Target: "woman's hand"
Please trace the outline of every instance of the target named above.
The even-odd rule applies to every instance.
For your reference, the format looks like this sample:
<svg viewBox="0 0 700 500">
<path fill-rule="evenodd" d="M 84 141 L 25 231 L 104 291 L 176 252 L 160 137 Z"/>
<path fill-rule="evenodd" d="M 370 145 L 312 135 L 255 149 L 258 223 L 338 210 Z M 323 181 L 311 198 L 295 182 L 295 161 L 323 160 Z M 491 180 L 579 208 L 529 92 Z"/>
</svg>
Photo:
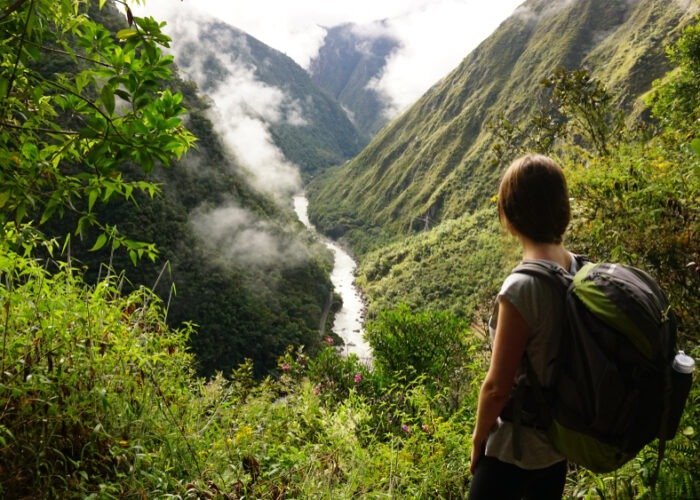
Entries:
<svg viewBox="0 0 700 500">
<path fill-rule="evenodd" d="M 479 438 L 476 436 L 474 436 L 472 442 L 472 446 L 470 464 L 470 470 L 473 476 L 475 472 L 477 464 L 480 458 L 484 455 L 485 451 L 486 442 L 487 438 Z"/>
</svg>

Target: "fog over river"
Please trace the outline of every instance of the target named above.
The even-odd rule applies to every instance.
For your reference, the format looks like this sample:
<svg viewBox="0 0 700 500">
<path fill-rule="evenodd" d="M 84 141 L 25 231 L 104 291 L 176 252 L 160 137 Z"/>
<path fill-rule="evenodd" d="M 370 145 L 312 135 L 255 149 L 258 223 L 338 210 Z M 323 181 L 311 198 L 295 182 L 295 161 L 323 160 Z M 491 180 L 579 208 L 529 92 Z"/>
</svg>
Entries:
<svg viewBox="0 0 700 500">
<path fill-rule="evenodd" d="M 332 330 L 345 341 L 345 352 L 354 353 L 363 361 L 369 361 L 371 357 L 371 349 L 363 337 L 364 303 L 362 298 L 354 283 L 354 272 L 356 268 L 356 264 L 352 257 L 338 244 L 327 238 L 321 237 L 324 244 L 334 253 L 334 266 L 331 275 L 331 280 L 335 290 L 342 298 L 342 307 L 335 317 Z M 303 195 L 296 195 L 293 200 L 295 211 L 300 221 L 311 229 L 315 231 L 309 220 L 307 211 L 308 207 L 308 199 Z"/>
</svg>

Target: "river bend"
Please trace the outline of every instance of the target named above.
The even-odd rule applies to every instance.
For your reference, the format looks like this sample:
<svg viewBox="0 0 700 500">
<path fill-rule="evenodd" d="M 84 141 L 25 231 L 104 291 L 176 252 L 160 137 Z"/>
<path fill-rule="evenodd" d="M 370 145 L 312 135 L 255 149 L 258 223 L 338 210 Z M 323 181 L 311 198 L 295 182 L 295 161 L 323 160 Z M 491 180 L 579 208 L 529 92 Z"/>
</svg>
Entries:
<svg viewBox="0 0 700 500">
<path fill-rule="evenodd" d="M 342 307 L 336 314 L 332 328 L 333 332 L 340 336 L 345 341 L 345 353 L 355 353 L 362 361 L 367 362 L 371 360 L 371 349 L 363 337 L 363 326 L 365 307 L 363 298 L 354 283 L 356 263 L 352 257 L 337 243 L 325 237 L 320 236 L 323 242 L 332 252 L 334 256 L 334 265 L 331 275 L 331 281 L 335 290 L 342 298 Z M 308 217 L 308 199 L 303 195 L 298 195 L 293 198 L 294 209 L 300 221 L 314 232 L 315 230 Z"/>
</svg>

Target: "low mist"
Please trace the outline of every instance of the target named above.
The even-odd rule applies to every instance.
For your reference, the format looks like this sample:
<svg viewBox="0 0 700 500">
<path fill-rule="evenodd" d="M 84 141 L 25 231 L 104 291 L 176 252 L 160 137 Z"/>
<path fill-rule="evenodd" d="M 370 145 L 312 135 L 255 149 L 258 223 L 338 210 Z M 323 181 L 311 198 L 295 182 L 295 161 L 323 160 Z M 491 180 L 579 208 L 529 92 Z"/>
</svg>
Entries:
<svg viewBox="0 0 700 500">
<path fill-rule="evenodd" d="M 214 19 L 183 11 L 170 22 L 168 32 L 173 39 L 172 52 L 183 76 L 194 81 L 203 92 L 215 103 L 209 113 L 215 129 L 222 139 L 225 146 L 246 172 L 250 182 L 256 189 L 273 197 L 279 202 L 287 200 L 301 188 L 301 182 L 298 167 L 287 160 L 272 139 L 268 125 L 284 122 L 297 126 L 305 125 L 301 104 L 288 97 L 283 90 L 256 80 L 255 69 L 236 55 L 246 53 L 249 49 L 244 35 L 231 37 L 231 32 L 225 31 L 226 37 L 218 37 L 222 30 L 211 30 Z M 203 26 L 207 26 L 207 37 L 200 32 Z"/>
<path fill-rule="evenodd" d="M 298 241 L 293 233 L 285 234 L 281 228 L 260 218 L 232 201 L 218 207 L 200 207 L 191 213 L 189 223 L 210 258 L 224 268 L 233 264 L 247 266 L 273 267 L 282 264 L 291 266 L 304 262 L 308 257 L 308 250 Z"/>
</svg>

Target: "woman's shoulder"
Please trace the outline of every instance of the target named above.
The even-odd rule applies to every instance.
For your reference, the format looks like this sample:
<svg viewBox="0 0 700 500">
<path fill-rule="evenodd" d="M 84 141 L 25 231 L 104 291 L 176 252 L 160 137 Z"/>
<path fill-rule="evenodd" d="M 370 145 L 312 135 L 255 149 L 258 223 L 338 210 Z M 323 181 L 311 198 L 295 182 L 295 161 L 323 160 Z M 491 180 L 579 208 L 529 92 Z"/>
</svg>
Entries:
<svg viewBox="0 0 700 500">
<path fill-rule="evenodd" d="M 512 272 L 504 279 L 499 295 L 508 295 L 510 291 L 519 293 L 525 291 L 537 288 L 540 280 L 536 277 L 528 274 L 516 272 Z"/>
<path fill-rule="evenodd" d="M 551 308 L 552 303 L 555 299 L 555 291 L 551 286 L 549 282 L 539 277 L 522 273 L 513 272 L 504 280 L 498 297 L 507 299 L 521 314 L 532 328 L 536 329 Z"/>
</svg>

